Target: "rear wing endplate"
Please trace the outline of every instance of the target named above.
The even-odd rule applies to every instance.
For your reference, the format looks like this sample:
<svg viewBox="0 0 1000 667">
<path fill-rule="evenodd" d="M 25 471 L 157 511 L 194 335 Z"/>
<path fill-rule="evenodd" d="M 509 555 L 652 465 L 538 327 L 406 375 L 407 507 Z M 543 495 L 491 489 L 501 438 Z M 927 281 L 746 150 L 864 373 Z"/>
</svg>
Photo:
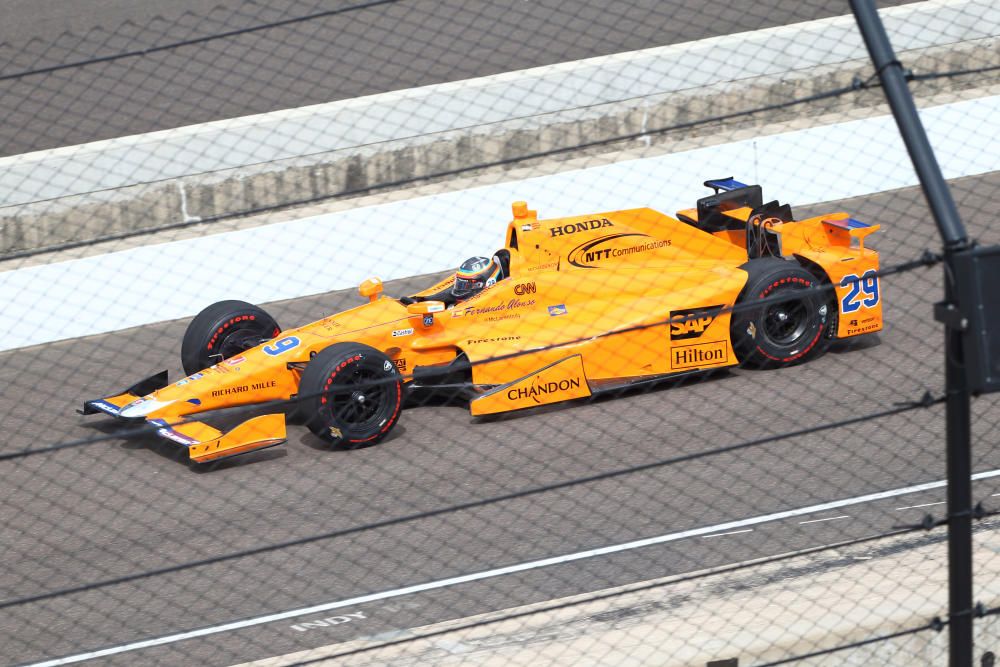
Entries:
<svg viewBox="0 0 1000 667">
<path fill-rule="evenodd" d="M 868 224 L 845 215 L 843 217 L 831 218 L 829 217 L 822 220 L 823 225 L 827 226 L 830 230 L 838 230 L 842 234 L 846 232 L 847 238 L 857 238 L 859 241 L 859 250 L 862 255 L 865 251 L 864 246 L 864 239 L 870 234 L 880 229 L 880 224 Z"/>
</svg>

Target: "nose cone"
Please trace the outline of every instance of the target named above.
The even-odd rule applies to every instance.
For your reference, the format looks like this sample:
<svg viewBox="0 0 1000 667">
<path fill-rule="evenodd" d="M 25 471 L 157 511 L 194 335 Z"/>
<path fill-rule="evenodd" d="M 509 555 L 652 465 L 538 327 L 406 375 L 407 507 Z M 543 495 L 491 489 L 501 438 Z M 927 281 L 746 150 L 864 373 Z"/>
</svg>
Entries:
<svg viewBox="0 0 1000 667">
<path fill-rule="evenodd" d="M 142 398 L 127 405 L 120 411 L 120 416 L 124 418 L 137 418 L 144 417 L 157 410 L 170 405 L 175 402 L 174 400 L 162 401 L 150 398 Z"/>
</svg>

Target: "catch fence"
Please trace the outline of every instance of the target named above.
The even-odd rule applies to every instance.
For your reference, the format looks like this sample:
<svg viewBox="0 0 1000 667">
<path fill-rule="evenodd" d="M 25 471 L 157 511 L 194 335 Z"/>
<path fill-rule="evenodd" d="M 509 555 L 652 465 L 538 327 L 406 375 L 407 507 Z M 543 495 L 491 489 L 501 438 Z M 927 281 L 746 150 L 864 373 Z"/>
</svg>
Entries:
<svg viewBox="0 0 1000 667">
<path fill-rule="evenodd" d="M 0 425 L 0 556 L 0 644 L 4 664 L 485 664 L 944 664 L 955 621 L 976 632 L 964 658 L 988 665 L 996 649 L 998 610 L 996 396 L 972 400 L 971 545 L 974 605 L 957 613 L 949 604 L 948 532 L 957 516 L 947 510 L 945 353 L 935 311 L 952 258 L 939 236 L 871 63 L 847 3 L 747 2 L 707 8 L 700 3 L 440 3 L 389 0 L 365 3 L 169 4 L 160 17 L 137 5 L 122 16 L 68 16 L 69 33 L 20 11 L 2 37 L 0 164 Z M 884 3 L 882 15 L 970 238 L 996 243 L 998 11 L 987 2 Z M 260 305 L 281 327 L 216 360 L 182 344 L 201 309 L 229 298 Z M 442 309 L 412 307 L 474 255 L 502 268 L 498 281 L 472 297 L 445 286 Z M 170 378 L 131 423 L 94 413 L 128 411 L 123 389 L 164 369 Z M 361 368 L 350 386 L 335 378 L 360 352 L 337 358 L 328 349 L 362 341 L 385 369 Z M 255 450 L 215 461 L 204 434 L 240 434 L 215 446 Z M 375 444 L 349 443 L 353 427 L 373 429 Z"/>
</svg>

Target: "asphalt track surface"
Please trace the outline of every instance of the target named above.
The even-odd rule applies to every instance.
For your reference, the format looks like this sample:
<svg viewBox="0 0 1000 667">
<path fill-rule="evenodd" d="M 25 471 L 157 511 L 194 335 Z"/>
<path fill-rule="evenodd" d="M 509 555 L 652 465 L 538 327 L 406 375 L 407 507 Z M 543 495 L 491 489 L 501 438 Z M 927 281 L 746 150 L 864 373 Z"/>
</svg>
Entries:
<svg viewBox="0 0 1000 667">
<path fill-rule="evenodd" d="M 944 478 L 943 409 L 935 407 L 546 492 L 245 557 L 27 603 L 26 597 L 366 525 L 654 462 L 885 410 L 942 388 L 941 332 L 930 307 L 941 296 L 940 266 L 882 279 L 888 329 L 804 365 L 778 371 L 737 371 L 712 379 L 477 422 L 460 406 L 427 406 L 405 411 L 391 438 L 376 446 L 352 451 L 330 451 L 302 426 L 289 427 L 289 444 L 198 470 L 182 463 L 174 446 L 157 439 L 118 439 L 111 420 L 74 414 L 82 399 L 115 390 L 164 367 L 179 375 L 179 344 L 186 322 L 172 322 L 0 354 L 2 453 L 112 434 L 89 445 L 0 463 L 0 642 L 6 663 L 28 662 L 490 569 Z M 888 531 L 901 522 L 897 507 L 944 500 L 942 491 L 834 512 L 850 518 L 808 523 L 791 520 L 735 535 L 665 544 L 343 610 L 364 613 L 365 620 L 307 633 L 292 629 L 290 620 L 109 658 L 107 664 L 229 664 L 477 613 Z M 882 252 L 883 267 L 912 259 L 939 244 L 918 190 L 908 189 L 830 205 L 884 226 L 868 243 Z M 956 198 L 968 224 L 984 242 L 999 240 L 990 209 L 1000 189 L 1000 173 L 955 181 Z M 332 293 L 267 306 L 288 327 L 359 302 L 356 293 Z M 976 471 L 999 469 L 996 400 L 984 397 L 975 402 Z M 976 497 L 990 502 L 998 482 L 979 482 Z M 388 293 L 402 293 L 425 280 L 389 284 Z M 901 580 L 918 595 L 921 583 Z"/>
<path fill-rule="evenodd" d="M 330 10 L 369 4 L 371 0 L 245 2 L 241 0 L 74 0 L 12 0 L 5 3 L 0 30 L 0 155 L 9 155 L 442 82 L 846 14 L 849 8 L 844 0 L 733 0 L 720 5 L 707 5 L 701 0 L 646 0 L 608 3 L 601 0 L 502 0 L 398 0 L 312 20 L 117 60 L 24 76 L 14 75 L 234 31 Z M 880 6 L 904 5 L 906 0 L 886 0 Z"/>
</svg>

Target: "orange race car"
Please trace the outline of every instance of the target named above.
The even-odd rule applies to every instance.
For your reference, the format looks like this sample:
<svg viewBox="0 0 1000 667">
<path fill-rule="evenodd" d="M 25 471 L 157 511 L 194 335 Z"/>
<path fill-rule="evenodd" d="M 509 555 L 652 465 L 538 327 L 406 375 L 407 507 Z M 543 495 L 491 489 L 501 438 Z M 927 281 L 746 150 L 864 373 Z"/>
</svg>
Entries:
<svg viewBox="0 0 1000 667">
<path fill-rule="evenodd" d="M 833 340 L 881 330 L 882 314 L 877 252 L 864 246 L 865 236 L 879 229 L 838 212 L 795 222 L 789 205 L 763 201 L 761 189 L 728 178 L 705 182 L 716 191 L 674 218 L 646 207 L 541 221 L 525 202 L 515 202 L 503 248 L 490 257 L 472 257 L 452 276 L 422 292 L 400 298 L 387 298 L 377 277 L 364 281 L 358 290 L 368 303 L 285 332 L 264 310 L 239 300 L 211 304 L 191 321 L 181 347 L 185 378 L 168 385 L 166 370 L 116 395 L 85 402 L 83 414 L 101 413 L 150 424 L 159 435 L 185 446 L 192 461 L 207 462 L 279 444 L 285 441 L 285 411 L 256 416 L 225 432 L 190 416 L 237 406 L 293 399 L 294 409 L 314 434 L 334 444 L 355 445 L 378 442 L 392 430 L 410 393 L 440 390 L 468 399 L 472 415 L 485 415 L 592 396 L 603 391 L 736 365 L 781 367 L 817 355 Z"/>
</svg>

